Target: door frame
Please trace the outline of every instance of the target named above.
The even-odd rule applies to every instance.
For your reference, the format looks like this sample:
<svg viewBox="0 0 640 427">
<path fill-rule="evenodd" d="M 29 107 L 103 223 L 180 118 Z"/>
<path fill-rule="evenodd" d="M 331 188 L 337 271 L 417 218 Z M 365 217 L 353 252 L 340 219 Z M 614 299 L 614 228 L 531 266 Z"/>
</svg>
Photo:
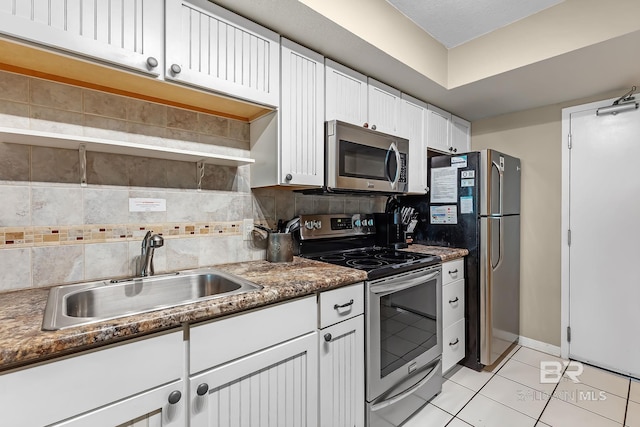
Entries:
<svg viewBox="0 0 640 427">
<path fill-rule="evenodd" d="M 561 358 L 569 359 L 569 343 L 567 339 L 567 330 L 570 320 L 570 259 L 568 233 L 570 222 L 570 151 L 569 146 L 571 126 L 570 120 L 571 114 L 586 110 L 595 109 L 611 105 L 618 98 L 610 98 L 612 99 L 603 100 L 562 109 L 562 131 L 561 135 L 562 157 L 561 220 L 561 327 L 560 335 L 561 337 Z"/>
</svg>

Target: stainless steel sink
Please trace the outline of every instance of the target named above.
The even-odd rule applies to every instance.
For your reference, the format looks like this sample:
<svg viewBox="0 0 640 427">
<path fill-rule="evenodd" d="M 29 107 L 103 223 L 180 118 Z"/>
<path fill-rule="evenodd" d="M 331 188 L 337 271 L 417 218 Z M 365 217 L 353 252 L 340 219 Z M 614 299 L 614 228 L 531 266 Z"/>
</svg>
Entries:
<svg viewBox="0 0 640 427">
<path fill-rule="evenodd" d="M 230 295 L 249 292 L 262 289 L 263 287 L 236 276 L 210 268 L 179 272 L 174 274 L 109 281 L 101 281 L 59 286 L 51 289 L 45 311 L 42 330 L 55 330 L 107 320 L 129 315 L 222 297 Z"/>
</svg>

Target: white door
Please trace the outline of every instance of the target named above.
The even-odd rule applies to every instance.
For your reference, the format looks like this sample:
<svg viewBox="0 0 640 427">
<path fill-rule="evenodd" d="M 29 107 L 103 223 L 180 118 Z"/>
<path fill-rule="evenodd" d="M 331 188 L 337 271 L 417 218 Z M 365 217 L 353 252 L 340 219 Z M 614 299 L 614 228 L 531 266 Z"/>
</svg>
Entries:
<svg viewBox="0 0 640 427">
<path fill-rule="evenodd" d="M 640 307 L 640 287 L 634 267 L 640 259 L 640 170 L 636 163 L 640 155 L 640 109 L 612 115 L 596 116 L 596 108 L 571 113 L 570 120 L 572 147 L 570 151 L 569 204 L 569 221 L 571 233 L 571 243 L 569 247 L 569 325 L 571 329 L 569 357 L 633 376 L 640 377 L 640 341 L 638 337 L 638 311 Z"/>
<path fill-rule="evenodd" d="M 113 0 L 109 1 L 77 0 L 48 0 L 12 1 L 2 0 L 0 4 L 0 32 L 6 34 L 48 46 L 113 63 L 157 76 L 162 70 L 162 63 L 164 55 L 163 38 L 163 3 L 153 0 Z"/>
<path fill-rule="evenodd" d="M 367 121 L 367 104 L 368 92 L 367 78 L 362 74 L 334 62 L 327 58 L 325 61 L 326 95 L 326 113 L 325 118 L 327 121 L 334 120 L 338 120 L 353 124 L 357 126 L 363 126 Z"/>
<path fill-rule="evenodd" d="M 365 400 L 364 385 L 364 316 L 360 315 L 321 330 L 319 338 L 320 390 L 320 408 L 319 415 L 321 427 L 364 427 Z"/>
<path fill-rule="evenodd" d="M 166 0 L 166 79 L 200 87 L 266 105 L 277 107 L 279 98 L 279 35 L 206 0 Z"/>
<path fill-rule="evenodd" d="M 281 174 L 279 183 L 297 185 L 323 186 L 324 180 L 324 58 L 319 54 L 283 38 L 281 42 L 281 78 L 280 137 Z"/>
</svg>

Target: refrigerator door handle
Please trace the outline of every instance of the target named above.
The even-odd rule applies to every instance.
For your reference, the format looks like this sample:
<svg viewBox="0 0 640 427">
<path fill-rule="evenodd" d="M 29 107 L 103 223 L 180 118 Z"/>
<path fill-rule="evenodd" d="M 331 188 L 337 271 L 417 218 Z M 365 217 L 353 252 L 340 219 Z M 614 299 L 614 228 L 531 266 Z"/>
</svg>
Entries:
<svg viewBox="0 0 640 427">
<path fill-rule="evenodd" d="M 495 270 L 499 268 L 502 263 L 503 259 L 504 249 L 504 226 L 503 222 L 502 217 L 492 217 L 488 224 L 488 228 L 490 239 L 490 243 L 491 253 L 490 260 L 492 269 Z M 498 221 L 497 229 L 494 228 L 491 221 Z M 497 257 L 494 251 L 494 245 L 496 245 L 497 251 Z M 497 235 L 494 240 L 494 231 Z M 497 242 L 494 241 L 497 239 Z"/>
<path fill-rule="evenodd" d="M 504 187 L 503 183 L 504 177 L 504 161 L 502 157 L 500 159 L 500 164 L 492 160 L 492 166 L 495 167 L 498 172 L 499 176 L 498 184 L 499 202 L 499 214 L 502 215 L 504 211 L 503 205 L 504 197 L 503 191 Z"/>
</svg>

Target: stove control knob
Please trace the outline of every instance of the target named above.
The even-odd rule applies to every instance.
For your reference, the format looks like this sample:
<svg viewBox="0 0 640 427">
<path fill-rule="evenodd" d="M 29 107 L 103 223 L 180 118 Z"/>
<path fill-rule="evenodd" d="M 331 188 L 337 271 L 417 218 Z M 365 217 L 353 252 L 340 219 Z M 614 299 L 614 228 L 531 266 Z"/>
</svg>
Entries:
<svg viewBox="0 0 640 427">
<path fill-rule="evenodd" d="M 354 226 L 356 227 L 360 227 L 361 225 L 361 221 L 362 220 L 358 219 L 354 221 Z"/>
<path fill-rule="evenodd" d="M 305 221 L 304 225 L 306 229 L 310 230 L 314 229 L 314 221 Z"/>
<path fill-rule="evenodd" d="M 320 229 L 322 228 L 322 222 L 320 220 L 316 220 L 314 226 L 314 228 L 319 230 Z"/>
<path fill-rule="evenodd" d="M 374 220 L 373 219 L 369 219 L 368 221 L 368 225 L 371 226 L 375 225 L 374 224 Z"/>
</svg>

